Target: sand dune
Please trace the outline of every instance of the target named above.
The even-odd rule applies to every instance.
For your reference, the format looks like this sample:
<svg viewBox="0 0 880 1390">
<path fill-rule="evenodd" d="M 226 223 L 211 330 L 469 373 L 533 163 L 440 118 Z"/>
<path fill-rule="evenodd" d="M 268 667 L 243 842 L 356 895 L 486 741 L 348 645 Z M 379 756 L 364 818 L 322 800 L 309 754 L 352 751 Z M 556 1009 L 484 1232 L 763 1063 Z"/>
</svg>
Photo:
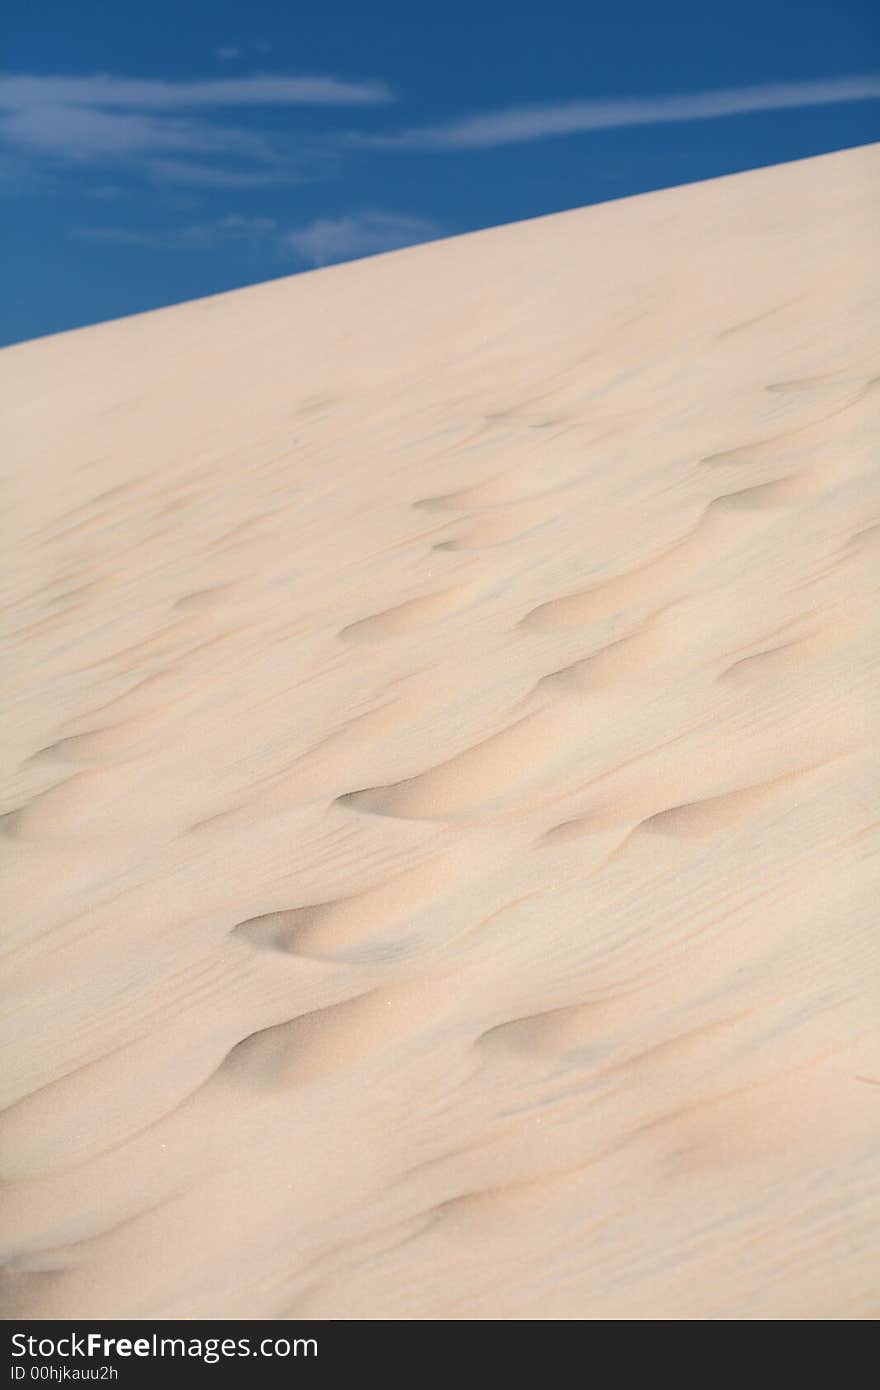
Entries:
<svg viewBox="0 0 880 1390">
<path fill-rule="evenodd" d="M 2 1244 L 6 1312 L 36 1317 L 863 1319 L 880 1314 L 880 942 L 877 935 L 880 519 L 877 229 L 880 145 L 470 235 L 20 346 L 0 354 L 6 408 L 2 857 L 6 889 Z"/>
</svg>

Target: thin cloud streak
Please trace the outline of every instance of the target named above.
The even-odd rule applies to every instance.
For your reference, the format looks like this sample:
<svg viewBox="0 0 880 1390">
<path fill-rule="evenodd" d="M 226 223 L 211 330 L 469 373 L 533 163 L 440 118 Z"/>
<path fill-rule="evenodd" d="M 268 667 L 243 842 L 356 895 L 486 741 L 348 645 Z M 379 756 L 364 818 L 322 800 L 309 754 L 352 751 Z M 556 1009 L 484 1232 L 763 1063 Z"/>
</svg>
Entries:
<svg viewBox="0 0 880 1390">
<path fill-rule="evenodd" d="M 266 217 L 247 217 L 237 214 L 229 214 L 211 222 L 191 225 L 187 227 L 162 231 L 148 231 L 118 226 L 102 227 L 88 226 L 75 229 L 73 234 L 79 239 L 93 242 L 159 250 L 176 249 L 201 250 L 222 242 L 258 242 L 275 235 L 279 229 L 275 219 Z"/>
<path fill-rule="evenodd" d="M 808 82 L 784 83 L 651 98 L 575 101 L 559 104 L 515 107 L 463 118 L 440 125 L 411 129 L 386 136 L 349 135 L 349 143 L 374 148 L 434 151 L 448 151 L 489 148 L 599 130 L 719 118 L 736 115 L 880 99 L 880 76 L 870 75 Z"/>
<path fill-rule="evenodd" d="M 10 142 L 44 154 L 73 159 L 92 159 L 128 157 L 146 152 L 169 151 L 243 157 L 267 161 L 273 157 L 268 142 L 258 133 L 196 120 L 184 120 L 135 112 L 110 112 L 94 108 L 45 105 L 19 109 L 11 113 L 3 123 L 2 132 Z"/>
<path fill-rule="evenodd" d="M 79 77 L 0 74 L 0 109 L 11 111 L 46 106 L 155 110 L 233 106 L 246 107 L 259 106 L 308 105 L 354 106 L 382 104 L 394 101 L 394 96 L 387 84 L 380 81 L 353 82 L 330 76 L 309 76 L 293 77 L 261 75 L 229 79 L 210 79 L 188 82 L 177 82 L 158 79 L 133 79 L 103 74 Z"/>
<path fill-rule="evenodd" d="M 190 159 L 164 158 L 151 158 L 143 168 L 147 176 L 160 184 L 169 183 L 209 189 L 247 189 L 265 187 L 272 185 L 291 185 L 306 182 L 306 177 L 302 170 L 280 163 L 265 163 L 254 169 L 236 169 L 218 165 L 200 164 Z"/>
</svg>

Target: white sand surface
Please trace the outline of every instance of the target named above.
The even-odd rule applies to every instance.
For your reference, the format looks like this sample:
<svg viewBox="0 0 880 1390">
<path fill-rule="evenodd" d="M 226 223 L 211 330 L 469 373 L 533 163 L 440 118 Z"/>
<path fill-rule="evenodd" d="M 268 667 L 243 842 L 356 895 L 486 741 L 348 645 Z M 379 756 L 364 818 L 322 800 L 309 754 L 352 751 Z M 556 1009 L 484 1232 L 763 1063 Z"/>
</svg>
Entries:
<svg viewBox="0 0 880 1390">
<path fill-rule="evenodd" d="M 6 1312 L 31 1316 L 586 1319 L 865 1319 L 880 1313 L 880 778 L 880 337 L 880 145 L 469 235 L 19 346 L 0 354 L 4 431 L 2 871 L 5 897 L 2 1158 Z"/>
</svg>

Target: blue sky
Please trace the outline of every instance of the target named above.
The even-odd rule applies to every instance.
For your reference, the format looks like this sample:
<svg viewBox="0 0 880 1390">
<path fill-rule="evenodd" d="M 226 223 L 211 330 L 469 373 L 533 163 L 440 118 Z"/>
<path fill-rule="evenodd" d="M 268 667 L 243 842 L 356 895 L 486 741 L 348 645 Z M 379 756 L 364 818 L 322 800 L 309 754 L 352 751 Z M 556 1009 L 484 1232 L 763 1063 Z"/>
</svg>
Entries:
<svg viewBox="0 0 880 1390">
<path fill-rule="evenodd" d="M 737 6 L 704 0 L 634 0 L 526 3 L 479 0 L 421 8 L 408 0 L 323 0 L 317 6 L 271 0 L 153 0 L 149 6 L 108 0 L 6 0 L 0 84 L 0 179 L 4 200 L 2 256 L 5 272 L 1 342 L 6 344 L 412 243 L 880 139 L 880 7 L 872 0 L 739 0 Z"/>
</svg>

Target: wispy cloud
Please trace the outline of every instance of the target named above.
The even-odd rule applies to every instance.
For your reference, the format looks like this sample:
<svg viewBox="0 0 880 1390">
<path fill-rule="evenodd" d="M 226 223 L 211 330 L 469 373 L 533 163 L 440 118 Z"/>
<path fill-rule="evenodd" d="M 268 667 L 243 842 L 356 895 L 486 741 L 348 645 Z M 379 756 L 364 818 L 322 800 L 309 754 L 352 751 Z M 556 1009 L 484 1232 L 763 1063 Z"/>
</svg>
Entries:
<svg viewBox="0 0 880 1390">
<path fill-rule="evenodd" d="M 262 245 L 286 258 L 293 257 L 312 266 L 320 266 L 405 247 L 436 238 L 442 234 L 442 228 L 429 220 L 378 210 L 367 210 L 335 218 L 319 218 L 300 226 L 285 229 L 274 218 L 231 213 L 221 218 L 182 227 L 155 230 L 123 226 L 84 226 L 76 229 L 74 235 L 81 240 L 156 250 L 197 250 L 232 242 Z"/>
<path fill-rule="evenodd" d="M 880 99 L 880 76 L 871 75 L 806 82 L 785 83 L 657 97 L 575 101 L 549 105 L 526 105 L 473 115 L 440 124 L 404 130 L 390 135 L 351 135 L 351 143 L 376 148 L 447 151 L 490 148 L 598 130 L 718 118 L 742 114 Z"/>
<path fill-rule="evenodd" d="M 298 105 L 359 106 L 392 101 L 394 96 L 386 83 L 375 81 L 349 81 L 330 76 L 300 76 L 256 75 L 247 77 L 183 82 L 158 79 L 135 79 L 102 74 L 91 76 L 41 76 L 8 74 L 0 76 L 0 109 L 19 110 L 23 108 L 52 106 L 152 110 L 162 110 L 203 107 Z"/>
<path fill-rule="evenodd" d="M 431 240 L 441 235 L 441 229 L 433 222 L 420 218 L 379 211 L 363 211 L 335 218 L 319 218 L 284 233 L 281 239 L 282 248 L 315 266 L 319 266 L 400 248 Z"/>
<path fill-rule="evenodd" d="M 161 157 L 151 159 L 147 167 L 148 174 L 159 184 L 169 183 L 199 188 L 217 188 L 244 189 L 264 187 L 274 184 L 301 182 L 303 174 L 288 163 L 277 162 L 265 163 L 255 168 L 239 169 L 217 164 L 208 164 L 186 159 Z"/>
<path fill-rule="evenodd" d="M 140 112 L 113 112 L 82 106 L 32 105 L 12 111 L 0 128 L 10 142 L 39 153 L 80 160 L 115 158 L 143 153 L 167 151 L 244 157 L 261 160 L 272 158 L 269 142 L 259 133 L 226 125 L 201 121 L 162 117 Z"/>
<path fill-rule="evenodd" d="M 275 219 L 266 217 L 247 217 L 237 214 L 229 214 L 221 218 L 180 228 L 156 231 L 118 226 L 88 226 L 77 228 L 74 233 L 79 239 L 102 243 L 153 249 L 203 249 L 207 246 L 231 242 L 257 242 L 277 237 L 278 225 Z"/>
<path fill-rule="evenodd" d="M 210 186 L 250 186 L 291 179 L 290 160 L 282 157 L 269 135 L 215 118 L 218 112 L 266 107 L 359 107 L 377 105 L 395 99 L 385 83 L 373 81 L 354 82 L 330 76 L 260 76 L 187 82 L 133 79 L 103 75 L 81 77 L 0 75 L 0 136 L 9 148 L 57 161 L 95 162 L 126 161 L 155 177 Z M 247 161 L 248 168 L 235 170 L 229 161 Z M 209 156 L 209 163 L 193 158 Z"/>
<path fill-rule="evenodd" d="M 222 61 L 231 61 L 241 56 L 241 49 L 232 45 L 227 45 L 215 48 L 215 56 Z"/>
</svg>

